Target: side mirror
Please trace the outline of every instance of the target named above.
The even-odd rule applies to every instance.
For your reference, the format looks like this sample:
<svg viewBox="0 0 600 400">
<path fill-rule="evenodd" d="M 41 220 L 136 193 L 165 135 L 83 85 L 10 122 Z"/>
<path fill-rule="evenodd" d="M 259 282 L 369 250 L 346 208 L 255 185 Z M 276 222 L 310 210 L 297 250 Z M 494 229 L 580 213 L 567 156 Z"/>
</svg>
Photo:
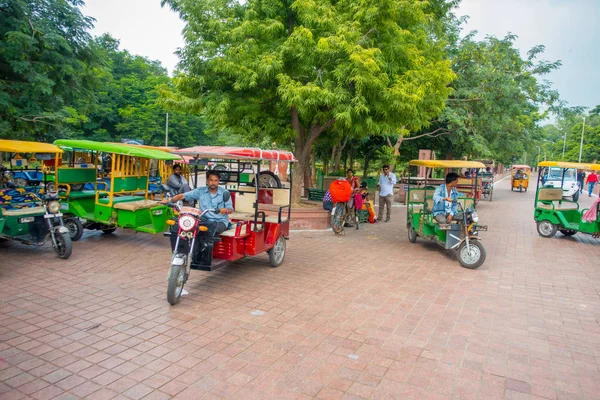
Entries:
<svg viewBox="0 0 600 400">
<path fill-rule="evenodd" d="M 225 203 L 231 199 L 231 195 L 229 191 L 227 190 L 225 190 L 223 194 L 223 200 Z"/>
</svg>

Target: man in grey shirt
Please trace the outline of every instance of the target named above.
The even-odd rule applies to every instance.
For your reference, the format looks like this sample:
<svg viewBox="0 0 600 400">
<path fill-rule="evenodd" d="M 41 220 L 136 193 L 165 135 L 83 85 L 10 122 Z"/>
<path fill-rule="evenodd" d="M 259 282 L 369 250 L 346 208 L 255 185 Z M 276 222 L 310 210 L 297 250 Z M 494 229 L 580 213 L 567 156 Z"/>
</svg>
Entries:
<svg viewBox="0 0 600 400">
<path fill-rule="evenodd" d="M 379 190 L 379 208 L 377 221 L 381 221 L 383 217 L 383 213 L 384 207 L 387 207 L 386 218 L 385 222 L 389 222 L 391 218 L 391 207 L 393 200 L 393 189 L 396 182 L 396 175 L 389 170 L 389 165 L 383 165 L 383 172 L 380 176 L 377 186 Z"/>
<path fill-rule="evenodd" d="M 189 192 L 191 189 L 186 179 L 181 175 L 182 171 L 182 166 L 176 163 L 173 167 L 173 174 L 169 178 L 167 182 L 167 186 L 176 194 L 181 194 Z"/>
</svg>

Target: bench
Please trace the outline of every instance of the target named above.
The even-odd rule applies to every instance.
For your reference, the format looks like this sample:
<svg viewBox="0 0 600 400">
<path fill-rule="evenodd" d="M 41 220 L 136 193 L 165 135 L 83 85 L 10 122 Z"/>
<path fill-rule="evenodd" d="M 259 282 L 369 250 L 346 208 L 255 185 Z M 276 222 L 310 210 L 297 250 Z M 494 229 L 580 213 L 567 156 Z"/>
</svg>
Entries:
<svg viewBox="0 0 600 400">
<path fill-rule="evenodd" d="M 548 210 L 556 210 L 560 211 L 569 210 L 579 210 L 579 205 L 574 202 L 563 202 L 563 192 L 562 188 L 542 188 L 538 190 L 536 208 Z"/>
<path fill-rule="evenodd" d="M 156 201 L 143 199 L 139 200 L 122 202 L 115 201 L 119 198 L 115 198 L 114 205 L 114 209 L 126 210 L 131 211 L 136 211 L 142 209 L 147 209 L 161 205 Z"/>
<path fill-rule="evenodd" d="M 313 201 L 320 201 L 322 202 L 326 193 L 326 190 L 313 188 L 309 188 L 307 189 L 308 193 L 308 200 Z"/>
</svg>

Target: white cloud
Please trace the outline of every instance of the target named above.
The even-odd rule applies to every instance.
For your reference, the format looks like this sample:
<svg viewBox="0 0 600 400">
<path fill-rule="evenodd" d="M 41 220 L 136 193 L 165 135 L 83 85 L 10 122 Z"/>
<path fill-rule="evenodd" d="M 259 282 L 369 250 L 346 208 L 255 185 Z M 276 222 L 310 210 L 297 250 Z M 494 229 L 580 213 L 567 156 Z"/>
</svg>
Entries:
<svg viewBox="0 0 600 400">
<path fill-rule="evenodd" d="M 183 47 L 184 42 L 181 34 L 184 24 L 176 14 L 167 7 L 161 9 L 160 0 L 87 0 L 86 5 L 82 10 L 84 14 L 96 18 L 93 34 L 98 35 L 105 33 L 109 33 L 121 42 L 121 49 L 128 49 L 131 53 L 141 55 L 151 59 L 161 61 L 164 67 L 171 73 L 178 62 L 178 58 L 174 53 L 178 48 Z"/>
</svg>

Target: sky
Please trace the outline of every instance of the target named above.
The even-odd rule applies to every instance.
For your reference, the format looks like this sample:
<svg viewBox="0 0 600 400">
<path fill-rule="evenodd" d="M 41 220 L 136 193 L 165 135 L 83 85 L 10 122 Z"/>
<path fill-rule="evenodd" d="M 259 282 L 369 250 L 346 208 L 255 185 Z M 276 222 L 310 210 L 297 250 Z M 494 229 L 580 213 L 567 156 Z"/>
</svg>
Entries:
<svg viewBox="0 0 600 400">
<path fill-rule="evenodd" d="M 488 35 L 503 37 L 509 32 L 518 36 L 516 44 L 524 56 L 531 47 L 542 43 L 547 48 L 541 58 L 551 61 L 561 60 L 563 64 L 560 70 L 553 72 L 546 77 L 569 105 L 593 108 L 600 103 L 600 0 L 462 0 L 457 15 L 469 15 L 469 19 L 464 29 L 464 33 L 474 30 L 478 31 L 478 40 Z M 159 61 L 172 73 L 178 61 L 175 51 L 184 45 L 181 34 L 184 24 L 171 9 L 160 7 L 160 0 L 87 0 L 83 12 L 96 19 L 94 34 L 98 35 L 107 32 L 120 41 L 122 49 Z"/>
</svg>

